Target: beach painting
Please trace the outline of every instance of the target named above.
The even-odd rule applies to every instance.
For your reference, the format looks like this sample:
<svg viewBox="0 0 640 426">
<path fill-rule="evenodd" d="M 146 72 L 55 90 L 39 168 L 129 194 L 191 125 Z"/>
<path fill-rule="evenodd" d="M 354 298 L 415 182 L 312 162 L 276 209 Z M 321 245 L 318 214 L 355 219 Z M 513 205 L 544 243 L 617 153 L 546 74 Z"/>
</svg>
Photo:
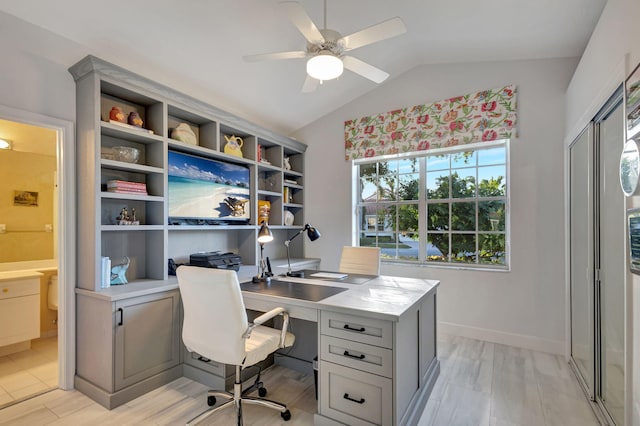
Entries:
<svg viewBox="0 0 640 426">
<path fill-rule="evenodd" d="M 168 161 L 168 217 L 173 218 L 208 220 L 219 220 L 248 221 L 250 217 L 250 209 L 248 205 L 250 172 L 248 167 L 181 153 L 169 150 Z M 229 199 L 246 200 L 247 208 L 239 211 L 231 209 Z"/>
</svg>

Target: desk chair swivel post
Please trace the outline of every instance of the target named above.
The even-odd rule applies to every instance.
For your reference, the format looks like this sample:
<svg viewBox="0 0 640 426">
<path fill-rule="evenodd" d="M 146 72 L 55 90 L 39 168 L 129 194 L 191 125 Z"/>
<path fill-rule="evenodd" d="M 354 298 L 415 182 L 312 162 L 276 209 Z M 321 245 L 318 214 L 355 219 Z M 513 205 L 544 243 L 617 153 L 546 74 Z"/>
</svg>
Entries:
<svg viewBox="0 0 640 426">
<path fill-rule="evenodd" d="M 236 407 L 237 426 L 243 425 L 242 410 L 242 403 L 261 405 L 278 410 L 285 422 L 292 417 L 285 404 L 261 398 L 244 396 L 241 380 L 241 369 L 256 364 L 278 349 L 293 345 L 295 338 L 293 334 L 287 332 L 289 317 L 283 308 L 276 308 L 256 318 L 251 325 L 248 320 L 236 271 L 188 266 L 180 266 L 176 271 L 184 308 L 183 341 L 188 350 L 196 352 L 202 356 L 219 362 L 236 366 L 236 376 L 233 393 L 222 391 L 209 391 L 207 401 L 209 406 L 215 405 L 217 397 L 230 399 L 217 407 L 211 408 L 188 422 L 187 425 L 194 425 L 214 413 L 232 404 Z M 283 316 L 282 331 L 261 324 L 279 315 Z M 267 395 L 258 374 L 255 384 L 261 397 Z"/>
</svg>

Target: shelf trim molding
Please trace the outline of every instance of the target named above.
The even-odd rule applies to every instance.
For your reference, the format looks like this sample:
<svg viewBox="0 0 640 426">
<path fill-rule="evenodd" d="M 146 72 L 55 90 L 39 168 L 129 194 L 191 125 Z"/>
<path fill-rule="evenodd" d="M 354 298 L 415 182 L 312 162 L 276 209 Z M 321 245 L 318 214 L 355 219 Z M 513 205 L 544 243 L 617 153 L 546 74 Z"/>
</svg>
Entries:
<svg viewBox="0 0 640 426">
<path fill-rule="evenodd" d="M 201 111 L 212 116 L 222 124 L 246 130 L 258 137 L 272 141 L 294 150 L 302 153 L 306 151 L 307 145 L 294 139 L 280 135 L 270 130 L 257 125 L 249 121 L 185 94 L 135 73 L 129 71 L 92 55 L 89 55 L 68 69 L 76 82 L 92 72 L 95 72 L 118 80 L 124 81 L 162 97 L 168 98 L 173 104 L 177 102 L 188 108 Z"/>
</svg>

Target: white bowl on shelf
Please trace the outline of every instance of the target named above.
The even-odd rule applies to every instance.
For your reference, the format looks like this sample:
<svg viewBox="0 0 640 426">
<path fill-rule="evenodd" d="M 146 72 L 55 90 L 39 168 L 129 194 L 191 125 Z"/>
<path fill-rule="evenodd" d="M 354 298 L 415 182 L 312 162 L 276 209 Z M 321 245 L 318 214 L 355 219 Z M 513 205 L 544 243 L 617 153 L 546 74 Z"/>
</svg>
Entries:
<svg viewBox="0 0 640 426">
<path fill-rule="evenodd" d="M 113 160 L 120 161 L 130 163 L 137 163 L 139 159 L 140 154 L 140 150 L 136 148 L 124 146 L 115 146 L 112 148 L 113 156 Z"/>
</svg>

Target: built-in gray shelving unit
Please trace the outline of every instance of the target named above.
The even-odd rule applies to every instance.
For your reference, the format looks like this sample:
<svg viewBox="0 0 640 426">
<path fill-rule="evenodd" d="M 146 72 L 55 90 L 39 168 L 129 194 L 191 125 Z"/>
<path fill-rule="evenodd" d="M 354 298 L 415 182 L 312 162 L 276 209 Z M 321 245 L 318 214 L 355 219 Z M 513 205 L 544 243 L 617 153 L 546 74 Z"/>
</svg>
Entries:
<svg viewBox="0 0 640 426">
<path fill-rule="evenodd" d="M 306 145 L 263 128 L 210 105 L 92 56 L 87 57 L 69 69 L 77 84 L 77 103 L 78 247 L 81 258 L 78 269 L 78 287 L 87 290 L 99 291 L 101 279 L 101 256 L 108 256 L 114 265 L 126 256 L 131 262 L 127 275 L 129 282 L 168 280 L 167 263 L 169 256 L 185 263 L 194 251 L 211 250 L 232 251 L 241 255 L 243 265 L 258 265 L 259 250 L 256 240 L 259 225 L 258 201 L 268 201 L 270 205 L 269 223 L 276 234 L 276 241 L 285 240 L 291 233 L 304 225 L 304 156 Z M 167 199 L 167 153 L 169 149 L 189 154 L 248 166 L 250 170 L 250 222 L 245 225 L 169 225 Z M 145 183 L 148 194 L 115 193 L 106 191 L 106 183 L 109 179 Z M 119 107 L 125 115 L 135 111 L 143 121 L 143 128 L 136 128 L 109 121 L 109 113 L 113 107 Z M 141 151 L 138 162 L 130 163 L 111 158 L 108 151 L 117 146 L 133 147 Z M 193 145 L 170 138 L 171 130 L 181 123 L 186 123 L 196 136 L 197 144 Z M 134 208 L 139 225 L 118 225 L 115 220 L 124 206 L 130 213 Z M 242 158 L 225 152 L 225 145 L 230 137 L 242 137 Z M 295 245 L 291 257 L 303 257 L 302 245 Z M 281 248 L 274 248 L 274 254 L 280 254 Z"/>
</svg>

